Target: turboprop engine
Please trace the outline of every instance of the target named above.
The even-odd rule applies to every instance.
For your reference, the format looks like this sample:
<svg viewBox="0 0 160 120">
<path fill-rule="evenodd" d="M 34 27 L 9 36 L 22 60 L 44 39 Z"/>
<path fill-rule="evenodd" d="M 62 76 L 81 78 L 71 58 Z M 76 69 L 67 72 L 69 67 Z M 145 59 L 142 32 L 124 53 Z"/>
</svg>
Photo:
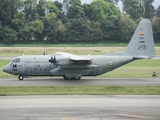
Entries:
<svg viewBox="0 0 160 120">
<path fill-rule="evenodd" d="M 58 75 L 62 72 L 61 68 L 55 68 L 49 71 L 51 72 L 48 72 L 52 75 Z"/>
</svg>

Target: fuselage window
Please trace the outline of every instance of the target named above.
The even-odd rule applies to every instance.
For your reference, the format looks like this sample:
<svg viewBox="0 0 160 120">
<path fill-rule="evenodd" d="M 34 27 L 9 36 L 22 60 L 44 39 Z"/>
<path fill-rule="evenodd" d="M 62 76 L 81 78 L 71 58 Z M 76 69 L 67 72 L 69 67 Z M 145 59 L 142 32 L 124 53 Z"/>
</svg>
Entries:
<svg viewBox="0 0 160 120">
<path fill-rule="evenodd" d="M 17 68 L 17 65 L 15 64 L 13 64 L 13 68 Z"/>
</svg>

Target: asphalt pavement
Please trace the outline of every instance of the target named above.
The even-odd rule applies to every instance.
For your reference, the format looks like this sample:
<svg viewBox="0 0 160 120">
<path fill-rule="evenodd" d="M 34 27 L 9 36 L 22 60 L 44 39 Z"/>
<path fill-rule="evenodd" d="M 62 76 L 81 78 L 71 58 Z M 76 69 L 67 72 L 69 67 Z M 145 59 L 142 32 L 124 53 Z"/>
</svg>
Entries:
<svg viewBox="0 0 160 120">
<path fill-rule="evenodd" d="M 58 95 L 50 96 L 46 95 L 48 96 L 0 96 L 0 120 L 121 120 L 119 119 L 128 120 L 155 120 L 159 118 L 160 118 L 160 96 L 158 95 Z"/>
<path fill-rule="evenodd" d="M 160 79 L 158 78 L 102 78 L 90 77 L 86 78 L 84 77 L 80 80 L 64 80 L 62 77 L 58 78 L 46 77 L 43 77 L 39 78 L 26 78 L 22 81 L 18 80 L 18 78 L 1 78 L 0 81 L 0 86 L 67 86 L 80 85 L 91 86 L 95 86 L 100 85 L 98 86 L 104 85 L 102 86 L 107 85 L 124 86 L 160 86 Z"/>
</svg>

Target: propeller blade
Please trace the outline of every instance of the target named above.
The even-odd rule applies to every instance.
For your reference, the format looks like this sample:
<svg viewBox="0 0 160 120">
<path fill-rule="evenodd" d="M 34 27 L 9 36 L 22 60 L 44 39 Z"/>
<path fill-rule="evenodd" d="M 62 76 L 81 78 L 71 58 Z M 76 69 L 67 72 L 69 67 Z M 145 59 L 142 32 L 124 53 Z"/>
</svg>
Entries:
<svg viewBox="0 0 160 120">
<path fill-rule="evenodd" d="M 56 62 L 56 58 L 54 54 L 54 59 L 52 55 L 51 57 L 52 58 L 48 61 L 54 64 L 55 66 Z"/>
<path fill-rule="evenodd" d="M 56 58 L 54 54 L 54 66 L 56 62 Z"/>
</svg>

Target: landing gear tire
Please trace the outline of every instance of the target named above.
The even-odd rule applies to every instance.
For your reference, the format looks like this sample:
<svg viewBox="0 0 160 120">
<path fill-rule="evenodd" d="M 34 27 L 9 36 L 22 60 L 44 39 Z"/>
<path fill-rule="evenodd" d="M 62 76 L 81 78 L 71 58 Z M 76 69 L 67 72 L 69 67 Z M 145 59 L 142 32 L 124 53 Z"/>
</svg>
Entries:
<svg viewBox="0 0 160 120">
<path fill-rule="evenodd" d="M 19 75 L 18 78 L 19 80 L 23 80 L 25 78 L 23 76 Z"/>
<path fill-rule="evenodd" d="M 69 80 L 72 79 L 65 76 L 62 77 L 66 80 Z"/>
<path fill-rule="evenodd" d="M 80 77 L 74 77 L 72 78 L 64 76 L 62 77 L 66 80 L 80 80 L 82 78 Z"/>
<path fill-rule="evenodd" d="M 82 78 L 80 77 L 76 77 L 76 80 L 80 80 Z"/>
<path fill-rule="evenodd" d="M 64 76 L 62 77 L 66 80 L 68 79 Z"/>
</svg>

